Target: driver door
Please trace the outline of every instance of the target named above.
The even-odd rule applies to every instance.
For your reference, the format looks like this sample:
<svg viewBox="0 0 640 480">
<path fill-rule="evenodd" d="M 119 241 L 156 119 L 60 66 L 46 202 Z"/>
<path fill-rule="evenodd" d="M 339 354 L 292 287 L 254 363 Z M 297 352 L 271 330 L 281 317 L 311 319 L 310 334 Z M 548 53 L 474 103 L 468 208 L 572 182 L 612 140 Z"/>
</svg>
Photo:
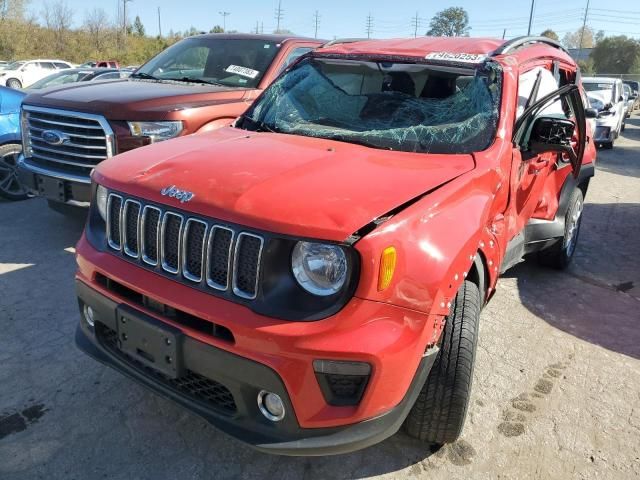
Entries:
<svg viewBox="0 0 640 480">
<path fill-rule="evenodd" d="M 511 189 L 511 236 L 519 234 L 533 215 L 541 200 L 545 183 L 551 173 L 561 168 L 571 168 L 573 175 L 578 176 L 585 148 L 586 137 L 586 122 L 584 108 L 578 87 L 572 84 L 564 86 L 542 98 L 526 109 L 516 123 L 514 128 L 513 145 L 514 164 L 512 168 Z"/>
</svg>

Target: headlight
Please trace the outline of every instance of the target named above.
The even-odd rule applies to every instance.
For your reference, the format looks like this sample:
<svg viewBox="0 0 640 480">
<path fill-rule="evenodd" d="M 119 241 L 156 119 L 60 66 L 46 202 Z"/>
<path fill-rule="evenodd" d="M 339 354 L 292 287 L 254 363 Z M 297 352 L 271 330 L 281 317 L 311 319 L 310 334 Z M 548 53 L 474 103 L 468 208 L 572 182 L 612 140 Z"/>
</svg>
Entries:
<svg viewBox="0 0 640 480">
<path fill-rule="evenodd" d="M 150 138 L 152 142 L 157 142 L 173 138 L 179 135 L 183 129 L 183 125 L 181 121 L 164 121 L 160 122 L 127 122 L 129 126 L 132 135 L 138 137 L 144 136 Z"/>
<path fill-rule="evenodd" d="M 292 271 L 298 283 L 307 291 L 318 296 L 327 296 L 337 293 L 344 286 L 347 275 L 347 262 L 345 254 L 341 247 L 334 245 L 301 241 L 296 244 L 293 250 L 292 261 Z"/>
<path fill-rule="evenodd" d="M 106 222 L 107 210 L 107 206 L 108 192 L 106 188 L 101 185 L 98 185 L 96 191 L 96 203 L 98 211 L 102 219 Z"/>
</svg>

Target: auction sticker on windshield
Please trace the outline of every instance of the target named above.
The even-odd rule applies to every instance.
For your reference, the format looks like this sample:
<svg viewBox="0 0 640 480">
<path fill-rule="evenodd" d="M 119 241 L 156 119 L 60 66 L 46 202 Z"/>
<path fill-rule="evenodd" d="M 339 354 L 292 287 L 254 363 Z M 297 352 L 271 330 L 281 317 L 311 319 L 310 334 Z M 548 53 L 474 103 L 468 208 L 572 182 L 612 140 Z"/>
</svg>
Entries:
<svg viewBox="0 0 640 480">
<path fill-rule="evenodd" d="M 426 55 L 425 59 L 429 60 L 444 61 L 448 62 L 465 63 L 471 63 L 475 64 L 480 63 L 487 59 L 487 55 L 481 54 L 460 53 L 444 52 L 433 52 Z"/>
<path fill-rule="evenodd" d="M 255 79 L 260 72 L 246 67 L 231 65 L 225 69 L 226 72 L 250 78 Z"/>
</svg>

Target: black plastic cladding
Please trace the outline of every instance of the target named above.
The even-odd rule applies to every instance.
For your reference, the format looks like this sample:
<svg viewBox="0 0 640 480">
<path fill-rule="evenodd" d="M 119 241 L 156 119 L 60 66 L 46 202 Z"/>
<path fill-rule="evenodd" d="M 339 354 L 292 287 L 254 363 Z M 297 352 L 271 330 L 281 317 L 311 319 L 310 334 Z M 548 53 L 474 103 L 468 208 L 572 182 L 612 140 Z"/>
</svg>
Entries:
<svg viewBox="0 0 640 480">
<path fill-rule="evenodd" d="M 347 257 L 349 272 L 345 285 L 341 291 L 333 295 L 322 297 L 308 293 L 297 283 L 291 271 L 291 254 L 297 241 L 320 241 L 316 239 L 278 235 L 194 214 L 176 207 L 157 203 L 115 191 L 108 190 L 124 198 L 138 201 L 144 205 L 184 215 L 185 222 L 190 218 L 198 219 L 213 224 L 225 226 L 233 230 L 236 236 L 243 232 L 256 234 L 264 238 L 257 295 L 253 300 L 240 297 L 234 294 L 231 284 L 224 292 L 208 286 L 204 277 L 201 282 L 196 283 L 163 270 L 159 260 L 155 266 L 114 251 L 107 246 L 105 223 L 100 216 L 92 201 L 87 222 L 86 235 L 88 240 L 93 247 L 103 252 L 107 252 L 140 268 L 145 269 L 189 287 L 245 306 L 257 314 L 288 321 L 317 321 L 338 313 L 351 299 L 356 289 L 360 273 L 360 258 L 357 250 L 344 243 L 321 241 L 342 247 Z M 92 198 L 95 198 L 95 183 L 92 187 Z M 147 235 L 144 231 L 139 235 Z"/>
</svg>

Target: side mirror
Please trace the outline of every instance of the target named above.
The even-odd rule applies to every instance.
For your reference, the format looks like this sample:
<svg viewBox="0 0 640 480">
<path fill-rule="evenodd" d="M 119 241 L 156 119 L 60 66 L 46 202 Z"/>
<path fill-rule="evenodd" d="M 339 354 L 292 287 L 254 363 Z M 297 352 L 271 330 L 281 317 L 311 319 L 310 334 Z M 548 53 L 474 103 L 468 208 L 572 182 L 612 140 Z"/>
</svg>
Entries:
<svg viewBox="0 0 640 480">
<path fill-rule="evenodd" d="M 529 141 L 529 151 L 534 154 L 540 154 L 548 152 L 555 152 L 572 154 L 573 150 L 571 144 L 575 128 L 575 124 L 569 120 L 550 117 L 540 117 L 534 121 L 531 135 Z"/>
<path fill-rule="evenodd" d="M 604 106 L 604 110 L 610 110 L 613 106 L 613 104 L 612 103 L 608 103 Z"/>
<path fill-rule="evenodd" d="M 594 108 L 586 108 L 585 111 L 585 117 L 588 118 L 597 118 L 598 114 L 598 110 Z"/>
<path fill-rule="evenodd" d="M 620 96 L 618 99 L 619 103 L 620 102 L 625 100 L 624 97 L 625 96 Z"/>
<path fill-rule="evenodd" d="M 639 92 L 636 90 L 634 90 L 632 96 L 634 97 L 632 98 L 637 98 L 639 96 Z"/>
</svg>

